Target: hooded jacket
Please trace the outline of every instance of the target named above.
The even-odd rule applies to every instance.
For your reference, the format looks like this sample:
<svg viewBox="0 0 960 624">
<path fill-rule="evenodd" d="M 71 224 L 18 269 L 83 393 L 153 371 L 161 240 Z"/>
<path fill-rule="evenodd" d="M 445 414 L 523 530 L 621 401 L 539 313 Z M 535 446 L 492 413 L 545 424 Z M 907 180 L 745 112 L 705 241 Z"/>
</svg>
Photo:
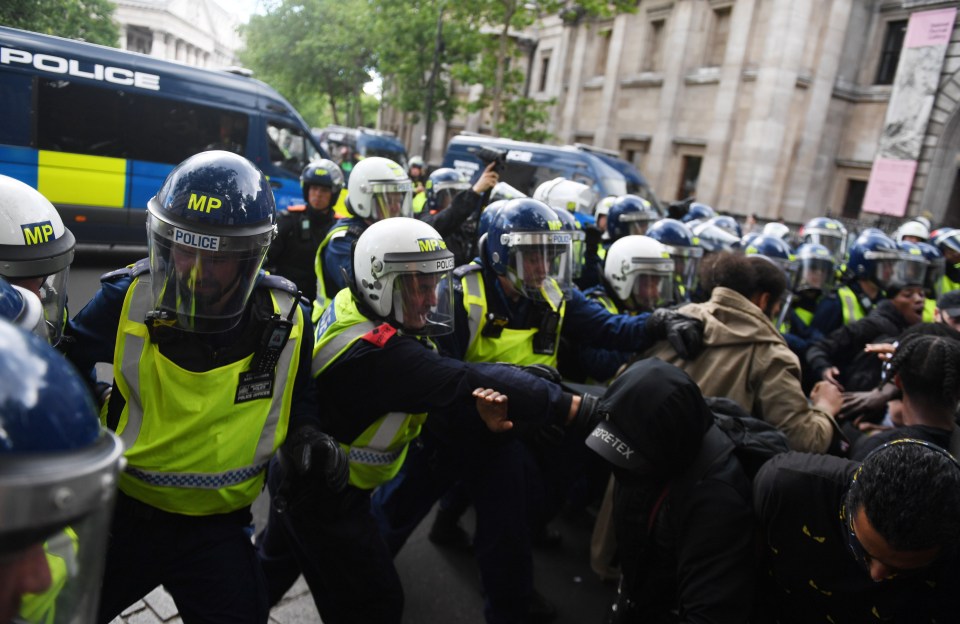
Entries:
<svg viewBox="0 0 960 624">
<path fill-rule="evenodd" d="M 665 340 L 644 353 L 644 357 L 655 357 L 680 367 L 698 384 L 703 395 L 726 397 L 736 402 L 749 413 L 770 423 L 785 433 L 792 449 L 820 453 L 826 452 L 831 443 L 836 425 L 828 412 L 810 405 L 802 390 L 800 363 L 776 328 L 757 306 L 736 291 L 725 287 L 715 287 L 708 302 L 687 305 L 679 309 L 679 313 L 699 319 L 704 323 L 704 350 L 697 358 L 690 360 L 681 359 Z"/>
<path fill-rule="evenodd" d="M 714 418 L 695 383 L 678 368 L 652 359 L 636 362 L 611 384 L 600 406 L 645 466 L 636 472 L 617 467 L 613 514 L 623 573 L 617 610 L 621 622 L 678 622 L 699 623 L 746 622 L 752 609 L 755 576 L 753 519 L 750 483 L 733 452 L 730 440 L 713 425 Z"/>
</svg>

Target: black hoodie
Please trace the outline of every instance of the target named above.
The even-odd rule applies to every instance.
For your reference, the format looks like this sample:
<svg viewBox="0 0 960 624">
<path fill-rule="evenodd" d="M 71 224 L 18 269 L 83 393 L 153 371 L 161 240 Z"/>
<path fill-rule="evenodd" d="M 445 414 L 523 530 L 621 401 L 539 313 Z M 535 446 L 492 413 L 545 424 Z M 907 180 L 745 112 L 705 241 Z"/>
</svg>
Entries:
<svg viewBox="0 0 960 624">
<path fill-rule="evenodd" d="M 751 508 L 750 484 L 736 458 L 713 443 L 703 443 L 722 433 L 713 426 L 713 417 L 696 384 L 681 370 L 654 358 L 635 363 L 610 385 L 601 404 L 623 436 L 650 468 L 648 474 L 629 473 L 618 467 L 613 514 L 623 573 L 618 622 L 677 622 L 677 611 L 680 622 L 703 623 L 746 622 L 752 610 L 755 578 L 754 541 L 755 524 Z"/>
</svg>

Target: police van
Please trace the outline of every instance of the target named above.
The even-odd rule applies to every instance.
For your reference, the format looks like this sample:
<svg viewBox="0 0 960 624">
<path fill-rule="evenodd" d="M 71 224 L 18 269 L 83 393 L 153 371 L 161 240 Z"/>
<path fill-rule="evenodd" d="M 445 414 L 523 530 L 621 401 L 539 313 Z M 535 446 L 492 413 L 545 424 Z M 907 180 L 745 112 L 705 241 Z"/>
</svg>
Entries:
<svg viewBox="0 0 960 624">
<path fill-rule="evenodd" d="M 404 145 L 393 133 L 364 127 L 354 128 L 332 125 L 321 129 L 315 128 L 313 132 L 323 148 L 339 161 L 342 155 L 347 155 L 351 158 L 364 158 L 372 156 L 384 157 L 394 161 L 406 170 L 407 166 L 407 153 Z"/>
<path fill-rule="evenodd" d="M 305 164 L 322 156 L 322 149 L 299 114 L 282 96 L 261 81 L 226 71 L 203 69 L 96 45 L 0 26 L 0 172 L 35 187 L 57 207 L 66 225 L 81 242 L 145 244 L 145 207 L 174 166 L 195 153 L 210 149 L 226 149 L 245 156 L 262 170 L 269 179 L 279 209 L 304 202 L 298 178 Z"/>
<path fill-rule="evenodd" d="M 442 166 L 456 168 L 475 182 L 486 164 L 476 155 L 484 148 L 492 148 L 505 153 L 504 166 L 499 178 L 531 197 L 541 183 L 558 177 L 562 177 L 589 185 L 602 197 L 623 195 L 629 192 L 636 192 L 649 199 L 654 196 L 642 176 L 630 180 L 607 160 L 614 158 L 608 154 L 598 154 L 576 146 L 555 146 L 493 137 L 470 133 L 460 133 L 449 141 Z"/>
</svg>

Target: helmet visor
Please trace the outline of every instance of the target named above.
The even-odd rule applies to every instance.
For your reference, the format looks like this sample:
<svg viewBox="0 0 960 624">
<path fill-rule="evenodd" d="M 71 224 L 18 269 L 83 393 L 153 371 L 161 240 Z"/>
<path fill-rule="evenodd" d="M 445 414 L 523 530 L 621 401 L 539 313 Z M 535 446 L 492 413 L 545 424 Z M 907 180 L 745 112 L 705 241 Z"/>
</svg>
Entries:
<svg viewBox="0 0 960 624">
<path fill-rule="evenodd" d="M 408 272 L 398 274 L 393 282 L 392 305 L 395 320 L 402 325 L 404 333 L 422 336 L 435 336 L 452 333 L 454 329 L 453 322 L 453 290 L 451 286 L 452 265 L 450 269 L 434 273 Z"/>
<path fill-rule="evenodd" d="M 923 286 L 925 282 L 925 276 L 927 267 L 927 263 L 926 259 L 919 255 L 916 256 L 904 254 L 901 260 L 894 265 L 894 272 L 890 282 L 891 286 L 900 288 L 910 286 Z"/>
<path fill-rule="evenodd" d="M 938 299 L 941 293 L 939 291 L 942 285 L 941 280 L 945 271 L 945 263 L 944 258 L 940 257 L 932 260 L 928 260 L 928 264 L 924 280 L 924 287 L 927 294 L 934 293 Z"/>
<path fill-rule="evenodd" d="M 571 251 L 572 249 L 572 275 L 573 279 L 577 279 L 582 275 L 583 267 L 585 263 L 586 245 L 585 241 L 586 235 L 582 230 L 572 231 L 573 237 Z"/>
<path fill-rule="evenodd" d="M 672 268 L 667 271 L 652 269 L 646 265 L 633 274 L 633 282 L 630 294 L 637 311 L 650 312 L 657 308 L 672 305 L 674 301 L 674 281 Z"/>
<path fill-rule="evenodd" d="M 677 291 L 676 301 L 689 301 L 691 293 L 696 289 L 698 278 L 698 272 L 700 261 L 703 255 L 703 249 L 699 247 L 683 247 L 666 245 L 667 250 L 674 263 L 675 282 Z"/>
<path fill-rule="evenodd" d="M 823 229 L 825 230 L 817 229 L 813 230 L 805 230 L 804 235 L 805 242 L 809 243 L 822 245 L 828 249 L 833 257 L 838 260 L 842 260 L 846 251 L 845 247 L 846 237 L 843 232 L 837 230 Z"/>
<path fill-rule="evenodd" d="M 177 327 L 186 331 L 205 333 L 226 331 L 238 323 L 254 286 L 272 237 L 270 232 L 244 237 L 225 237 L 189 231 L 165 223 L 151 215 L 148 221 L 150 231 L 149 248 L 154 308 L 169 319 L 175 319 Z"/>
<path fill-rule="evenodd" d="M 795 285 L 793 290 L 797 292 L 808 291 L 816 291 L 822 293 L 832 291 L 835 280 L 835 265 L 831 258 L 803 257 L 798 260 L 798 268 Z"/>
<path fill-rule="evenodd" d="M 68 278 L 69 266 L 65 266 L 53 274 L 43 277 L 7 278 L 13 285 L 28 291 L 25 296 L 33 295 L 39 300 L 42 311 L 42 327 L 39 323 L 29 327 L 24 328 L 48 340 L 54 347 L 60 342 L 65 321 L 66 289 Z"/>
<path fill-rule="evenodd" d="M 412 202 L 413 183 L 405 180 L 404 182 L 390 182 L 374 183 L 370 184 L 372 203 L 372 217 L 374 221 L 400 216 L 413 217 Z"/>
<path fill-rule="evenodd" d="M 568 232 L 503 233 L 501 242 L 509 247 L 508 272 L 515 287 L 527 298 L 557 303 L 556 297 L 552 295 L 557 288 L 565 294 L 572 288 L 572 234 Z"/>
</svg>

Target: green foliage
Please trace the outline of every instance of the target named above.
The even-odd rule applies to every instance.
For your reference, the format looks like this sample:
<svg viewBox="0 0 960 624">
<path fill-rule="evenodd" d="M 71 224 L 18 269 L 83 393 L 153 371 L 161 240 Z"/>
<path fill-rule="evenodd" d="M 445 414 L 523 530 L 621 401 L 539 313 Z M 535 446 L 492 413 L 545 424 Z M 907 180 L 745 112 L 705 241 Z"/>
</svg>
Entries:
<svg viewBox="0 0 960 624">
<path fill-rule="evenodd" d="M 109 0 L 3 0 L 0 4 L 0 24 L 26 30 L 115 47 L 119 46 L 119 31 L 117 25 L 113 22 L 114 4 Z"/>
<path fill-rule="evenodd" d="M 525 97 L 515 97 L 504 102 L 504 113 L 503 120 L 499 127 L 502 134 L 516 140 L 544 143 L 550 141 L 554 136 L 545 129 L 550 119 L 550 107 L 556 105 L 556 100 L 552 98 L 546 101 L 540 101 Z"/>
<path fill-rule="evenodd" d="M 311 116 L 308 120 L 312 125 L 324 125 L 321 111 L 327 110 L 332 122 L 360 126 L 362 87 L 370 78 L 370 70 L 376 66 L 374 43 L 364 2 L 360 0 L 281 0 L 268 7 L 265 15 L 253 15 L 244 30 L 246 45 L 240 55 L 241 61 L 253 70 L 257 76 L 285 95 L 297 109 Z"/>
</svg>

